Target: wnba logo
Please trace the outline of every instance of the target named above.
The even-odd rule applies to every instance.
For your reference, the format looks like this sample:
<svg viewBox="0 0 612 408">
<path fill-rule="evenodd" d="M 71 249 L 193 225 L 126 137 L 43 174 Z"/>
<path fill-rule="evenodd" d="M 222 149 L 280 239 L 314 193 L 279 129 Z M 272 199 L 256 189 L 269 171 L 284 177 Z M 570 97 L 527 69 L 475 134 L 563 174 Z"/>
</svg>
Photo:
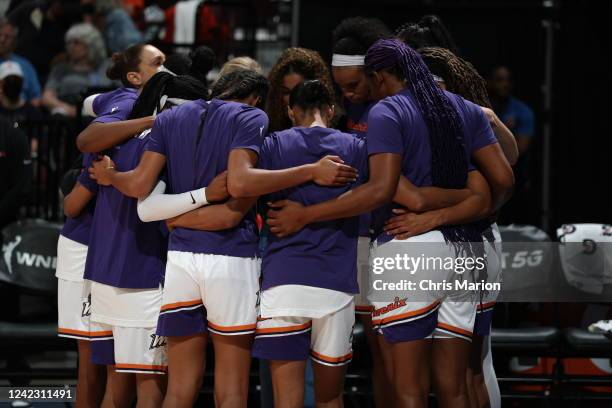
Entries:
<svg viewBox="0 0 612 408">
<path fill-rule="evenodd" d="M 162 347 L 166 346 L 166 337 L 162 336 L 159 336 L 155 334 L 151 334 L 150 336 L 151 338 L 151 342 L 149 348 L 151 350 Z"/>
</svg>

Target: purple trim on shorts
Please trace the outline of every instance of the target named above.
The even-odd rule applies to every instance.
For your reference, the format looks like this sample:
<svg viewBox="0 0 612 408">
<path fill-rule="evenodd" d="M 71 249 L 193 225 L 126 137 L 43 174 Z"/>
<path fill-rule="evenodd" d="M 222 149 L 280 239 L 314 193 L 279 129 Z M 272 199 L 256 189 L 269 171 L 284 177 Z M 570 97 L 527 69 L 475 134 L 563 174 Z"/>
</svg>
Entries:
<svg viewBox="0 0 612 408">
<path fill-rule="evenodd" d="M 189 310 L 180 310 L 172 312 L 163 312 L 159 315 L 156 333 L 159 336 L 173 337 L 174 336 L 187 336 L 199 334 L 207 332 L 206 315 L 206 311 L 203 306 Z"/>
<path fill-rule="evenodd" d="M 489 308 L 489 309 L 477 312 L 475 319 L 474 330 L 473 334 L 479 336 L 486 336 L 490 335 L 493 315 L 493 308 Z"/>
<path fill-rule="evenodd" d="M 114 352 L 114 339 L 106 339 L 104 340 L 97 340 L 91 342 L 91 361 L 93 364 L 104 365 L 115 365 Z"/>
<path fill-rule="evenodd" d="M 273 337 L 256 337 L 253 344 L 252 353 L 253 357 L 261 359 L 278 361 L 287 360 L 306 360 L 310 352 L 311 331 L 309 330 L 306 332 L 289 335 L 284 335 Z"/>
<path fill-rule="evenodd" d="M 384 324 L 378 329 L 379 333 L 383 335 L 386 341 L 393 343 L 404 342 L 424 339 L 430 336 L 434 331 L 436 327 L 438 319 L 438 309 L 419 319 L 417 319 L 405 322 L 399 322 L 395 324 L 385 326 Z"/>
</svg>

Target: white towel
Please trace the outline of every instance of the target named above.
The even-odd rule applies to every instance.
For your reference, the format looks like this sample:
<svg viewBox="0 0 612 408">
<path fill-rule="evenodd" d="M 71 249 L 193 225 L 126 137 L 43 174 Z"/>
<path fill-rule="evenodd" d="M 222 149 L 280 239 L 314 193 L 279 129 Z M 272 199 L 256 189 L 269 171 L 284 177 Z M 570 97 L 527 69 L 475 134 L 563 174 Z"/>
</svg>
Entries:
<svg viewBox="0 0 612 408">
<path fill-rule="evenodd" d="M 181 44 L 193 44 L 195 41 L 195 34 L 198 5 L 204 1 L 202 0 L 188 0 L 186 1 L 181 1 L 176 4 L 175 13 L 175 21 L 174 42 Z"/>
</svg>

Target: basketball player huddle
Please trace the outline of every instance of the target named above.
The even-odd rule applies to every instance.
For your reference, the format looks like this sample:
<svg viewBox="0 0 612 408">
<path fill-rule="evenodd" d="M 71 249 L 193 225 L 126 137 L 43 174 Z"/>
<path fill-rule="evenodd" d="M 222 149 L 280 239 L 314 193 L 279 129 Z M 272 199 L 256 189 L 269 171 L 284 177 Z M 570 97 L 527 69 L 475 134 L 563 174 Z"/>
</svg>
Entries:
<svg viewBox="0 0 612 408">
<path fill-rule="evenodd" d="M 244 407 L 247 403 L 251 358 L 265 360 L 269 365 L 276 407 L 303 406 L 306 362 L 312 362 L 316 406 L 342 407 L 344 377 L 352 356 L 352 333 L 356 318 L 363 324 L 371 356 L 374 399 L 378 407 L 426 407 L 432 389 L 441 407 L 500 407 L 499 393 L 490 357 L 489 335 L 495 296 L 490 293 L 451 294 L 404 302 L 368 300 L 369 260 L 394 244 L 408 253 L 420 243 L 436 243 L 441 256 L 454 256 L 465 244 L 480 243 L 487 260 L 487 281 L 500 282 L 500 236 L 493 217 L 510 196 L 514 182 L 511 167 L 518 155 L 514 137 L 491 110 L 484 83 L 472 65 L 457 56 L 452 40 L 438 19 L 429 15 L 418 23 L 403 25 L 393 36 L 379 20 L 357 17 L 343 20 L 334 31 L 331 70 L 315 50 L 287 48 L 266 78 L 256 62 L 244 56 L 228 62 L 211 85 L 205 79 L 215 57 L 204 47 L 191 52 L 189 61 L 166 56 L 154 46 L 139 43 L 114 56 L 108 76 L 124 83 L 120 89 L 86 98 L 83 111 L 96 118 L 76 139 L 83 156 L 82 170 L 64 202 L 67 219 L 58 242 L 59 335 L 79 340 L 78 406 L 127 407 L 192 407 L 202 387 L 209 338 L 214 346 L 214 396 L 218 407 Z"/>
</svg>

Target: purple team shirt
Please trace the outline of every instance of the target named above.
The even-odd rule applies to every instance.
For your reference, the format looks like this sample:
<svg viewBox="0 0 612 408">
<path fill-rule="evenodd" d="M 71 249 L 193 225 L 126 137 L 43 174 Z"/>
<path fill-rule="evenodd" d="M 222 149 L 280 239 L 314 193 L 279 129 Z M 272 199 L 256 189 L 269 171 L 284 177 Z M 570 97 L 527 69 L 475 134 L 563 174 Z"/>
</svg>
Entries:
<svg viewBox="0 0 612 408">
<path fill-rule="evenodd" d="M 118 89 L 98 95 L 93 102 L 93 109 L 97 117 L 93 122 L 107 123 L 124 120 L 128 117 L 135 101 L 137 97 L 137 93 L 135 89 L 127 88 L 118 88 Z M 95 206 L 95 199 L 92 199 L 79 216 L 72 218 L 68 216 L 60 234 L 67 238 L 80 243 L 84 245 L 88 245 L 91 225 Z M 88 175 L 87 168 L 90 167 L 95 155 L 91 154 L 84 154 L 83 159 L 83 164 L 84 170 L 78 177 L 77 181 L 95 195 L 98 190 L 98 185 Z"/>
<path fill-rule="evenodd" d="M 370 111 L 368 118 L 367 146 L 369 155 L 380 153 L 394 153 L 402 155 L 402 174 L 409 180 L 418 187 L 432 186 L 431 165 L 431 148 L 426 124 L 419 110 L 415 99 L 410 91 L 406 89 L 395 95 L 384 99 L 377 103 Z M 456 109 L 463 124 L 464 143 L 468 159 L 475 151 L 497 142 L 488 120 L 480 107 L 452 93 L 444 92 Z M 391 217 L 391 209 L 399 206 L 394 204 L 385 206 L 374 213 L 374 225 L 378 235 L 378 242 L 390 241 L 392 237 L 380 231 L 385 221 Z M 473 165 L 469 164 L 469 169 L 474 169 Z"/>
<path fill-rule="evenodd" d="M 137 216 L 137 199 L 127 197 L 111 186 L 99 186 L 96 202 L 96 210 L 92 221 L 90 242 L 85 269 L 85 279 L 116 287 L 140 289 L 157 288 L 163 279 L 167 241 L 160 222 L 143 223 Z M 101 123 L 107 123 L 125 120 L 129 116 L 137 94 L 131 89 L 121 88 L 115 91 L 100 95 L 94 101 L 94 112 L 103 114 L 93 121 Z M 119 171 L 129 171 L 137 166 L 148 138 L 147 133 L 130 139 L 123 143 L 112 148 L 110 154 Z"/>
<path fill-rule="evenodd" d="M 263 290 L 279 285 L 294 284 L 325 288 L 348 293 L 358 293 L 357 274 L 357 240 L 359 231 L 358 216 L 336 220 L 309 224 L 298 232 L 285 238 L 279 239 L 270 233 L 267 250 L 262 262 Z M 271 170 L 278 170 L 315 162 L 325 155 L 338 155 L 348 164 L 358 169 L 361 177 L 367 178 L 367 151 L 364 140 L 338 130 L 318 127 L 307 128 L 297 127 L 272 134 L 264 140 L 260 157 L 260 167 Z M 271 201 L 287 199 L 307 205 L 311 205 L 336 198 L 355 186 L 323 187 L 311 182 L 272 194 L 265 199 Z"/>
<path fill-rule="evenodd" d="M 208 185 L 216 175 L 226 170 L 230 151 L 234 149 L 248 149 L 258 153 L 264 136 L 267 132 L 268 118 L 263 111 L 240 103 L 217 100 L 208 101 L 198 100 L 189 102 L 162 113 L 157 117 L 146 149 L 166 156 L 166 167 L 170 193 L 175 194 L 185 192 Z M 258 236 L 256 227 L 254 209 L 250 211 L 235 228 L 219 231 L 202 231 L 176 227 L 170 234 L 169 250 L 250 258 L 258 256 Z M 202 116 L 206 109 L 204 125 L 200 126 Z M 200 127 L 202 132 L 198 134 Z"/>
<path fill-rule="evenodd" d="M 356 104 L 344 99 L 344 105 L 347 117 L 346 128 L 347 133 L 352 133 L 361 138 L 366 138 L 368 127 L 367 121 L 369 112 L 376 102 L 372 101 Z M 371 231 L 372 213 L 366 213 L 359 216 L 359 235 L 363 237 L 371 237 Z"/>
<path fill-rule="evenodd" d="M 92 224 L 90 243 L 85 270 L 85 279 L 120 288 L 146 289 L 158 287 L 163 279 L 167 246 L 167 241 L 159 222 L 142 222 L 137 215 L 137 199 L 126 196 L 111 186 L 99 186 L 95 212 Z M 118 171 L 123 172 L 134 169 L 138 164 L 150 133 L 134 137 L 120 145 L 113 147 L 110 155 Z"/>
<path fill-rule="evenodd" d="M 85 245 L 89 245 L 90 231 L 91 225 L 95 208 L 95 198 L 92 198 L 88 204 L 78 216 L 73 218 L 67 217 L 60 233 L 64 237 Z M 78 177 L 77 182 L 82 185 L 93 194 L 97 194 L 98 189 L 98 185 L 89 177 L 87 169 L 91 164 L 93 159 L 93 154 L 83 154 L 83 167 L 84 169 Z"/>
<path fill-rule="evenodd" d="M 376 104 L 372 101 L 363 103 L 352 103 L 345 98 L 344 103 L 347 118 L 346 125 L 346 129 L 347 133 L 352 133 L 360 137 L 365 137 L 368 129 L 368 124 L 367 120 L 370 109 Z"/>
<path fill-rule="evenodd" d="M 125 120 L 129 117 L 133 106 L 137 98 L 137 92 L 135 89 L 122 87 L 112 91 L 98 95 L 93 102 L 93 110 L 97 117 L 93 121 L 92 123 L 107 123 Z"/>
</svg>

